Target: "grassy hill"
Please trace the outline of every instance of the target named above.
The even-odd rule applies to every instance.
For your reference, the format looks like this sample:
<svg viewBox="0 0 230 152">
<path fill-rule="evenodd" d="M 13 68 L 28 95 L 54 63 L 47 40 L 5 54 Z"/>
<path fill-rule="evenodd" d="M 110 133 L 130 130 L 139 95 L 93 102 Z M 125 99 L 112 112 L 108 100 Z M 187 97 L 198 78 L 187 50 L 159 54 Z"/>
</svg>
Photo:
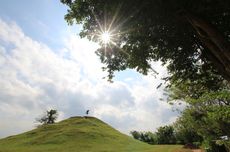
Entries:
<svg viewBox="0 0 230 152">
<path fill-rule="evenodd" d="M 15 136 L 11 136 L 0 140 L 0 152 L 186 152 L 190 150 L 182 150 L 180 145 L 160 145 L 152 146 L 133 139 L 130 137 L 119 132 L 100 120 L 96 118 L 90 117 L 85 118 L 83 117 L 73 117 L 55 124 L 49 125 L 45 125 L 31 131 L 21 134 Z"/>
</svg>

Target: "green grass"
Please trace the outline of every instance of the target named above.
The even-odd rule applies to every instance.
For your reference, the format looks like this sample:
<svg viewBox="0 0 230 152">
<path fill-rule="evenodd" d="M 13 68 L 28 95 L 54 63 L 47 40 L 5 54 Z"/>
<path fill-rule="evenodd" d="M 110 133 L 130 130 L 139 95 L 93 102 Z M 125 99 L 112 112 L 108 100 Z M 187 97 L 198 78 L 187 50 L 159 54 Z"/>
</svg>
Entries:
<svg viewBox="0 0 230 152">
<path fill-rule="evenodd" d="M 44 125 L 38 128 L 28 132 L 19 135 L 13 136 L 8 137 L 0 140 L 0 152 L 191 152 L 188 150 L 182 150 L 180 145 L 149 145 L 145 143 L 135 140 L 130 137 L 119 132 L 100 120 L 92 117 L 73 117 L 55 124 L 49 125 Z"/>
</svg>

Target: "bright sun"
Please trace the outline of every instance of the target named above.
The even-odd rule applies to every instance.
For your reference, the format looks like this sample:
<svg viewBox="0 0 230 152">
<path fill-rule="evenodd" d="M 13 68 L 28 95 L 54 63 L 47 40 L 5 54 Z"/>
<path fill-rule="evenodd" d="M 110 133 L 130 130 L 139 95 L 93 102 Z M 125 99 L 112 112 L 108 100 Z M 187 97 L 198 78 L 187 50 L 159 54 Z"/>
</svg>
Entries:
<svg viewBox="0 0 230 152">
<path fill-rule="evenodd" d="M 103 32 L 101 35 L 101 39 L 104 44 L 108 44 L 111 40 L 111 34 L 107 31 Z"/>
</svg>

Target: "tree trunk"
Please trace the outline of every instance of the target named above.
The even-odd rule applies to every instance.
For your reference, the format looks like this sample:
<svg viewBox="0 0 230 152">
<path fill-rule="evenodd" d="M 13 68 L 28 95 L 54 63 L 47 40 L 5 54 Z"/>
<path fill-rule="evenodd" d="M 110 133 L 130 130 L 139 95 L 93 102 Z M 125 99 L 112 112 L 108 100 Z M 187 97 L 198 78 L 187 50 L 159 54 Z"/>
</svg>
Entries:
<svg viewBox="0 0 230 152">
<path fill-rule="evenodd" d="M 192 25 L 196 32 L 203 45 L 207 47 L 209 49 L 202 52 L 203 53 L 204 53 L 208 60 L 210 60 L 213 64 L 217 70 L 226 80 L 230 82 L 230 43 L 219 33 L 217 29 L 216 29 L 209 23 L 199 17 L 198 17 L 187 12 L 183 14 L 186 18 L 188 22 Z"/>
</svg>

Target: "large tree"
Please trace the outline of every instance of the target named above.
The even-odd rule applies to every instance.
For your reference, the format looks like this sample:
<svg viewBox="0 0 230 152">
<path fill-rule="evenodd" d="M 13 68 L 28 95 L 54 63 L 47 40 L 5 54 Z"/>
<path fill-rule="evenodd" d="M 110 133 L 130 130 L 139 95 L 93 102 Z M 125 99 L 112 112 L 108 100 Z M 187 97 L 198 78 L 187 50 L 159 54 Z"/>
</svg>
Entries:
<svg viewBox="0 0 230 152">
<path fill-rule="evenodd" d="M 65 18 L 69 24 L 77 23 L 78 24 L 83 24 L 83 28 L 80 34 L 83 37 L 87 37 L 92 40 L 100 41 L 100 35 L 97 33 L 108 32 L 112 35 L 112 42 L 97 50 L 97 54 L 101 57 L 101 61 L 106 65 L 103 69 L 109 72 L 109 80 L 114 76 L 114 71 L 124 70 L 128 68 L 134 69 L 146 75 L 151 69 L 151 65 L 152 61 L 159 60 L 166 64 L 170 74 L 169 80 L 173 81 L 182 80 L 189 80 L 193 81 L 208 76 L 212 73 L 214 76 L 209 80 L 213 83 L 223 78 L 230 81 L 230 47 L 229 43 L 230 37 L 230 0 L 147 0 L 149 1 L 138 0 L 61 0 L 62 3 L 66 4 L 69 8 Z"/>
<path fill-rule="evenodd" d="M 201 136 L 205 144 L 211 146 L 215 146 L 214 141 L 218 140 L 222 136 L 230 136 L 229 132 L 230 126 L 230 86 L 224 82 L 219 84 L 220 85 L 213 84 L 212 89 L 204 87 L 202 84 L 197 83 L 196 85 L 194 82 L 192 86 L 190 82 L 185 83 L 181 83 L 175 87 L 174 83 L 168 91 L 168 100 L 172 103 L 176 103 L 176 101 L 183 102 L 187 103 L 185 109 L 181 111 L 181 115 L 178 119 L 175 124 L 176 131 L 179 138 L 179 140 L 186 142 L 195 141 L 199 141 L 199 136 Z M 230 146 L 229 142 L 223 140 L 220 142 L 225 144 L 226 148 Z"/>
<path fill-rule="evenodd" d="M 219 147 L 216 145 L 224 145 L 226 149 L 226 151 L 230 151 L 230 141 L 228 140 L 222 139 L 221 141 L 221 137 L 230 137 L 230 132 L 229 134 L 230 126 L 230 91 L 228 90 L 221 90 L 223 91 L 205 93 L 197 99 L 192 99 L 187 98 L 186 100 L 189 104 L 190 103 L 182 113 L 182 115 L 178 119 L 175 124 L 177 125 L 177 129 L 179 129 L 179 133 L 182 132 L 190 130 L 196 134 L 190 134 L 192 135 L 197 135 L 201 136 L 204 140 L 204 144 L 206 141 L 206 146 L 208 146 L 214 150 L 212 151 L 224 151 L 222 150 L 216 150 L 214 149 Z"/>
</svg>

